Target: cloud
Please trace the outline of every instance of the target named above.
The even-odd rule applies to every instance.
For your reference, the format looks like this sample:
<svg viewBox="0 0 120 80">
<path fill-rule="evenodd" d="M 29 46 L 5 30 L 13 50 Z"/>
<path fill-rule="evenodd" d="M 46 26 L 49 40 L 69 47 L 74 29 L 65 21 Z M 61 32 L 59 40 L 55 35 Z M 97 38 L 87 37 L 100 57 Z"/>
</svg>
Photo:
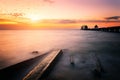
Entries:
<svg viewBox="0 0 120 80">
<path fill-rule="evenodd" d="M 48 22 L 49 23 L 53 23 L 58 24 L 56 23 L 61 24 L 76 24 L 79 23 L 77 24 L 84 22 L 85 23 L 89 22 L 87 23 L 91 22 L 89 23 L 102 23 L 107 22 L 108 23 L 113 22 L 117 23 L 120 22 L 120 20 L 116 20 L 118 21 L 114 20 L 110 21 L 112 20 L 108 21 L 109 20 L 79 20 L 81 19 L 76 20 L 72 19 L 74 20 L 66 19 L 58 19 L 52 20 L 48 19 L 50 20 L 45 20 L 44 23 Z"/>
<path fill-rule="evenodd" d="M 108 20 L 105 18 L 105 20 L 83 20 L 77 19 L 79 20 L 74 19 L 70 20 L 72 19 L 49 19 L 41 21 L 41 23 L 47 23 L 60 24 L 77 24 L 78 22 L 78 24 L 83 22 L 86 23 L 84 22 L 88 23 L 86 22 L 95 23 L 102 23 L 107 22 L 108 23 L 113 22 L 117 23 L 120 22 L 120 20 Z M 111 19 L 111 17 L 109 17 L 110 19 Z M 113 19 L 114 18 L 112 18 L 112 19 Z"/>
<path fill-rule="evenodd" d="M 12 19 L 6 19 L 0 18 L 0 24 L 29 24 L 27 23 L 28 19 L 29 18 L 25 18 L 21 17 L 23 18 L 19 18 L 19 20 L 14 19 L 10 18 Z M 25 21 L 27 22 L 24 22 Z"/>
<path fill-rule="evenodd" d="M 12 21 L 11 20 L 5 19 L 0 19 L 0 22 L 8 21 Z"/>
<path fill-rule="evenodd" d="M 0 18 L 0 22 L 17 22 L 17 21 L 10 19 L 4 19 Z"/>
<path fill-rule="evenodd" d="M 12 13 L 9 15 L 16 17 L 24 16 L 26 14 L 22 13 Z"/>
<path fill-rule="evenodd" d="M 104 19 L 109 20 L 119 20 L 120 18 L 120 16 L 110 16 L 112 17 L 107 17 Z"/>
<path fill-rule="evenodd" d="M 73 23 L 77 23 L 77 21 L 75 20 L 59 20 L 58 23 L 66 24 Z"/>
<path fill-rule="evenodd" d="M 20 17 L 26 15 L 23 13 L 1 13 L 0 15 L 3 16 L 9 16 Z"/>
</svg>

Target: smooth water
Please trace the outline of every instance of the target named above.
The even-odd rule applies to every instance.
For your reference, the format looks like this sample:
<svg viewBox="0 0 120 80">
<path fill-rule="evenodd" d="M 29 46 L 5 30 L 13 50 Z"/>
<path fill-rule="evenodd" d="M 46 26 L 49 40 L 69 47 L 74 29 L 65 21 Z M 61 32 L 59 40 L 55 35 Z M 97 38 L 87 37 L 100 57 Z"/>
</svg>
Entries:
<svg viewBox="0 0 120 80">
<path fill-rule="evenodd" d="M 0 33 L 0 69 L 4 68 L 11 65 L 15 64 L 30 58 L 43 54 L 51 50 L 58 49 L 63 49 L 64 53 L 64 55 L 59 63 L 51 75 L 51 79 L 55 80 L 52 78 L 52 74 L 54 76 L 61 77 L 60 79 L 70 80 L 68 77 L 64 78 L 62 74 L 68 74 L 72 76 L 74 76 L 73 79 L 76 77 L 78 77 L 77 73 L 85 75 L 84 74 L 83 72 L 84 71 L 87 71 L 88 73 L 85 73 L 86 76 L 89 76 L 89 73 L 86 69 L 92 68 L 91 64 L 94 64 L 95 62 L 93 55 L 96 54 L 97 54 L 105 68 L 107 68 L 109 72 L 109 70 L 114 70 L 110 73 L 117 71 L 119 69 L 120 65 L 119 66 L 120 60 L 120 34 L 118 33 L 114 33 L 91 31 L 71 30 L 1 30 Z M 69 56 L 73 56 L 74 58 L 75 64 L 77 64 L 75 70 L 72 70 L 69 63 Z M 41 53 L 37 54 L 32 54 L 31 55 L 32 51 L 38 51 Z M 79 71 L 81 68 L 83 71 Z M 60 67 L 59 68 L 59 69 L 56 68 Z"/>
</svg>

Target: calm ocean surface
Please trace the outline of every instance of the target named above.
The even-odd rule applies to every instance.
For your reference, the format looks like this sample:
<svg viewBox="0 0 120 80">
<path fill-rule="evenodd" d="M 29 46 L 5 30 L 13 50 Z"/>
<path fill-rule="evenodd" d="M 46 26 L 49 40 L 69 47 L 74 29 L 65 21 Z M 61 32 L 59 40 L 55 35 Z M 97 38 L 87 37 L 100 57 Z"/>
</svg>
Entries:
<svg viewBox="0 0 120 80">
<path fill-rule="evenodd" d="M 117 73 L 120 71 L 119 67 L 120 69 L 120 34 L 118 33 L 114 33 L 90 31 L 72 30 L 1 30 L 0 33 L 0 69 L 4 68 L 11 65 L 15 64 L 30 58 L 43 54 L 51 50 L 58 49 L 63 49 L 65 55 L 63 57 L 56 67 L 60 67 L 58 66 L 62 65 L 62 67 L 58 69 L 55 69 L 51 75 L 50 78 L 54 80 L 54 78 L 52 78 L 52 75 L 59 77 L 61 77 L 61 80 L 73 80 L 71 79 L 62 77 L 63 74 L 69 74 L 70 76 L 74 76 L 73 79 L 77 80 L 74 78 L 79 76 L 78 75 L 74 75 L 74 73 L 80 73 L 82 78 L 82 74 L 89 76 L 89 72 L 84 74 L 81 70 L 82 73 L 78 72 L 78 70 L 86 67 L 88 69 L 93 67 L 93 65 L 95 62 L 93 55 L 96 54 L 97 54 L 101 61 L 105 69 L 106 68 L 108 71 L 111 70 L 113 71 L 108 75 L 112 75 L 112 73 Z M 74 58 L 74 60 L 76 64 L 78 64 L 75 69 L 71 71 L 71 67 L 70 70 L 68 67 L 67 69 L 65 68 L 69 66 L 69 56 L 71 56 L 71 54 Z M 33 51 L 35 51 L 35 50 L 39 51 L 40 53 L 35 55 L 30 53 Z M 83 62 L 84 64 L 81 63 Z"/>
</svg>

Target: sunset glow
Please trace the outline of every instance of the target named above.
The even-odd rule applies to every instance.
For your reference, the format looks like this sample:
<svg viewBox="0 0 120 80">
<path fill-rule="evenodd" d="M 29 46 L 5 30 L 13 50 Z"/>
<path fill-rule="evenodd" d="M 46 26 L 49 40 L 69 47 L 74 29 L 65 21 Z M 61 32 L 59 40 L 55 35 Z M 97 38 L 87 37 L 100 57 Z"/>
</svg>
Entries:
<svg viewBox="0 0 120 80">
<path fill-rule="evenodd" d="M 39 16 L 35 15 L 29 15 L 28 18 L 29 19 L 34 22 L 41 20 Z"/>
<path fill-rule="evenodd" d="M 92 27 L 97 24 L 101 27 L 108 26 L 119 26 L 120 24 L 120 9 L 119 11 L 120 5 L 120 1 L 118 0 L 0 0 L 0 6 L 1 4 L 0 13 L 0 28 L 5 26 L 10 24 L 21 25 L 27 24 L 28 25 L 32 23 L 32 26 L 37 26 L 37 29 L 44 25 L 44 28 L 48 28 L 51 26 L 52 28 L 56 28 L 57 27 L 59 29 L 63 28 L 76 29 L 80 28 L 80 26 L 85 24 L 89 26 L 90 27 Z"/>
</svg>

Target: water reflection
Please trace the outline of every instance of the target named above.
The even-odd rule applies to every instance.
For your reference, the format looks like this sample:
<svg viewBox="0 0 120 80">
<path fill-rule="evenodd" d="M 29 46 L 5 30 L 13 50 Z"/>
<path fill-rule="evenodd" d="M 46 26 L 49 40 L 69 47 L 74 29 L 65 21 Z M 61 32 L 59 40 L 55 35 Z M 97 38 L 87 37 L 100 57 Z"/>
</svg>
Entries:
<svg viewBox="0 0 120 80">
<path fill-rule="evenodd" d="M 102 80 L 106 80 L 109 79 L 108 77 L 112 76 L 112 80 L 114 78 L 116 79 L 120 77 L 118 75 L 120 71 L 119 67 L 120 67 L 119 62 L 120 64 L 120 53 L 119 55 L 120 49 L 120 37 L 118 33 L 110 33 L 100 32 L 90 31 L 70 30 L 42 30 L 26 31 L 22 30 L 14 31 L 9 30 L 11 31 L 0 31 L 0 37 L 1 35 L 0 44 L 0 68 L 2 68 L 19 62 L 25 60 L 39 55 L 51 50 L 56 49 L 63 49 L 64 54 L 57 65 L 55 67 L 48 78 L 52 80 L 78 80 L 79 77 L 82 80 L 88 80 L 93 79 L 93 77 L 91 73 L 95 66 L 95 60 L 93 56 L 93 54 L 97 54 L 102 64 L 106 71 L 108 76 L 106 79 L 106 77 Z M 39 51 L 39 54 L 34 55 L 33 56 L 32 51 Z M 69 59 L 72 54 L 73 58 L 72 60 Z M 71 64 L 71 61 L 75 64 Z"/>
<path fill-rule="evenodd" d="M 0 59 L 1 63 L 0 66 L 1 66 L 0 68 L 16 63 L 32 57 L 37 56 L 37 55 L 31 55 L 30 53 L 33 51 L 38 51 L 41 53 L 39 54 L 38 55 L 39 55 L 50 50 L 55 49 L 55 48 L 58 49 L 70 49 L 75 48 L 73 47 L 77 44 L 76 42 L 80 40 L 80 38 L 83 39 L 81 37 L 79 38 L 77 35 L 79 35 L 79 33 L 75 31 L 64 31 L 66 30 L 61 31 L 57 30 L 53 31 L 47 30 L 40 30 L 36 31 L 38 30 L 33 31 L 27 30 L 29 31 L 19 30 L 14 31 L 16 30 L 11 31 L 13 30 L 7 30 L 5 31 L 1 31 L 0 34 L 1 37 L 0 42 L 0 52 L 1 50 L 0 55 Z M 4 64 L 5 61 L 8 64 Z M 70 35 L 72 36 L 69 36 Z"/>
</svg>

